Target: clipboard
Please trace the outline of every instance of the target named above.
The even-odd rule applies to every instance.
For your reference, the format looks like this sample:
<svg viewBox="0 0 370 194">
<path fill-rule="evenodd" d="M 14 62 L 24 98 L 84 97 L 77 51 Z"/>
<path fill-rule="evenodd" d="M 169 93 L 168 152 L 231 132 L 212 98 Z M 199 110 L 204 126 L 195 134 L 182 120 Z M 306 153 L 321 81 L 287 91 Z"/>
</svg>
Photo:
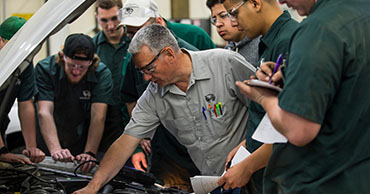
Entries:
<svg viewBox="0 0 370 194">
<path fill-rule="evenodd" d="M 282 90 L 282 88 L 278 87 L 268 83 L 268 82 L 261 81 L 256 79 L 254 79 L 250 80 L 248 83 L 247 81 L 247 85 L 252 86 L 261 87 L 271 89 L 277 91 L 279 94 Z"/>
</svg>

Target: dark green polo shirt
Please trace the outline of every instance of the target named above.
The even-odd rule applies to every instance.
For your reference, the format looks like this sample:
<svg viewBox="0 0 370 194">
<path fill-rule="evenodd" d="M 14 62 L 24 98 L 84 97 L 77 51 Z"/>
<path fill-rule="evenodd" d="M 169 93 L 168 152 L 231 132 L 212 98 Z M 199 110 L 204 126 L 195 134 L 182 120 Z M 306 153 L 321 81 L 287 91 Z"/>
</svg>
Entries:
<svg viewBox="0 0 370 194">
<path fill-rule="evenodd" d="M 265 192 L 271 194 L 279 193 L 290 194 L 365 194 L 370 192 L 370 151 L 369 147 L 370 137 L 370 79 L 369 75 L 370 69 L 370 2 L 366 0 L 318 0 L 307 19 L 303 21 L 298 30 L 294 33 L 289 51 L 290 51 L 288 63 L 285 74 L 285 82 L 284 89 L 279 96 L 279 106 L 284 110 L 292 113 L 321 125 L 320 131 L 314 140 L 305 146 L 298 147 L 289 143 L 274 145 L 272 156 L 265 172 L 265 180 L 264 184 Z"/>
<path fill-rule="evenodd" d="M 0 123 L 0 129 L 3 139 L 3 140 L 6 145 L 5 139 L 5 135 L 4 135 L 10 121 L 11 120 L 7 117 L 13 105 L 16 98 L 18 102 L 21 102 L 26 101 L 32 99 L 35 94 L 37 93 L 37 89 L 35 83 L 35 79 L 33 67 L 33 63 L 30 63 L 20 75 L 19 78 L 19 82 L 16 83 L 13 89 L 13 91 L 10 95 L 8 100 L 8 104 L 5 105 L 5 113 L 3 118 L 2 119 L 2 123 Z M 9 87 L 9 86 L 1 91 L 0 92 L 0 104 L 3 103 L 3 100 L 6 93 Z"/>
<path fill-rule="evenodd" d="M 68 148 L 74 154 L 79 154 L 84 151 L 90 119 L 90 109 L 92 103 L 108 103 L 111 98 L 112 90 L 112 78 L 111 73 L 107 67 L 101 62 L 94 72 L 89 71 L 78 84 L 71 84 L 66 77 L 63 67 L 55 62 L 55 56 L 50 56 L 40 61 L 36 67 L 36 82 L 39 92 L 36 97 L 37 100 L 53 101 L 54 105 L 54 119 L 56 126 L 60 143 L 63 148 Z"/>
<path fill-rule="evenodd" d="M 280 15 L 270 28 L 266 34 L 260 39 L 259 48 L 259 52 L 260 60 L 269 61 L 276 61 L 279 55 L 279 54 L 288 52 L 289 43 L 292 35 L 297 28 L 299 24 L 295 20 L 291 18 L 290 14 L 286 11 L 281 15 Z M 262 106 L 252 100 L 248 108 L 249 117 L 248 119 L 246 137 L 246 146 L 249 151 L 253 152 L 260 147 L 262 143 L 251 138 L 256 129 L 266 112 L 264 110 Z M 262 182 L 264 169 L 261 169 L 253 174 L 250 181 L 247 186 L 248 190 L 253 193 L 262 193 Z"/>
<path fill-rule="evenodd" d="M 174 32 L 174 34 L 188 43 L 196 47 L 197 49 L 202 50 L 211 49 L 216 47 L 210 36 L 201 28 L 199 26 L 186 24 L 171 22 L 165 20 L 167 25 L 167 28 Z"/>
<path fill-rule="evenodd" d="M 265 36 L 260 39 L 259 52 L 260 60 L 269 61 L 276 61 L 279 55 L 287 53 L 291 37 L 294 32 L 298 27 L 299 23 L 292 19 L 289 13 L 286 11 L 281 15 L 280 15 L 270 28 Z M 265 114 L 264 109 L 257 102 L 251 101 L 248 112 L 249 112 L 248 124 L 247 125 L 247 149 L 251 152 L 253 152 L 263 144 L 252 139 L 251 137 Z"/>
<path fill-rule="evenodd" d="M 183 167 L 190 171 L 191 174 L 199 174 L 199 171 L 194 164 L 191 159 L 185 147 L 178 142 L 175 137 L 171 134 L 161 125 L 157 129 L 156 133 L 152 141 L 152 149 L 154 160 L 158 159 L 164 155 L 169 157 L 175 161 Z M 136 70 L 135 65 L 132 59 L 131 59 L 127 67 L 126 75 L 123 82 L 121 91 L 123 96 L 124 102 L 136 102 L 140 97 L 145 90 L 149 83 L 143 79 L 143 74 Z M 175 35 L 174 35 L 177 41 L 180 48 L 184 48 L 196 51 L 198 49 L 188 43 Z"/>
<path fill-rule="evenodd" d="M 112 98 L 109 103 L 110 105 L 115 106 L 121 107 L 123 104 L 123 102 L 120 95 L 120 91 L 121 85 L 125 75 L 125 71 L 126 67 L 124 62 L 126 57 L 127 51 L 130 41 L 128 37 L 124 36 L 121 39 L 120 43 L 117 45 L 113 45 L 109 43 L 104 34 L 103 31 L 101 31 L 95 35 L 93 39 L 96 47 L 96 53 L 100 58 L 101 62 L 105 64 L 108 67 L 112 74 L 113 83 L 113 87 Z"/>
</svg>

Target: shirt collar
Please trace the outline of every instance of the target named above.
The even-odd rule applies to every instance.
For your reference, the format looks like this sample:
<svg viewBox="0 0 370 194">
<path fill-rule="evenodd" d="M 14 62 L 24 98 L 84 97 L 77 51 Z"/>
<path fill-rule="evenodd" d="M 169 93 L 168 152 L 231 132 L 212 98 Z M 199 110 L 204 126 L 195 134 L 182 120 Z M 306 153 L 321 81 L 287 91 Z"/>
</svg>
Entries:
<svg viewBox="0 0 370 194">
<path fill-rule="evenodd" d="M 102 31 L 98 34 L 97 39 L 97 45 L 96 45 L 97 47 L 102 44 L 110 44 L 103 31 Z M 130 42 L 130 39 L 124 34 L 121 38 L 120 42 L 118 46 L 119 47 L 123 45 L 125 44 L 123 43 Z"/>
<path fill-rule="evenodd" d="M 263 36 L 260 40 L 260 45 L 263 44 L 265 48 L 266 47 L 270 47 L 268 46 L 274 45 L 275 40 L 276 42 L 276 37 L 277 37 L 280 31 L 280 30 L 284 25 L 287 22 L 292 18 L 288 12 L 289 11 L 284 11 L 284 13 L 279 16 L 273 24 L 268 31 L 265 36 Z M 261 56 L 261 50 L 263 47 L 263 46 L 260 46 L 259 53 Z"/>
<path fill-rule="evenodd" d="M 198 55 L 199 51 L 197 52 L 192 51 L 182 48 L 181 51 L 186 53 L 189 54 L 192 64 L 192 71 L 190 77 L 189 84 L 188 88 L 195 84 L 196 81 L 211 79 L 211 72 L 208 65 L 205 65 L 208 63 L 204 61 L 205 60 Z M 179 94 L 179 90 L 176 86 L 175 84 L 171 84 L 164 87 L 161 94 L 162 98 L 167 92 L 171 91 L 173 93 Z"/>
</svg>

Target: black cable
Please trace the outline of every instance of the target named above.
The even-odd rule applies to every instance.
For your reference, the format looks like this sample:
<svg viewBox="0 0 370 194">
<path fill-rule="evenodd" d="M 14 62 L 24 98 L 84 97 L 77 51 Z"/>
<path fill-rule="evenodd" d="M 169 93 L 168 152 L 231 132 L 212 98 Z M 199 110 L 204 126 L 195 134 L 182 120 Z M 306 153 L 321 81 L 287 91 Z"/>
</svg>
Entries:
<svg viewBox="0 0 370 194">
<path fill-rule="evenodd" d="M 51 184 L 56 184 L 55 182 L 51 180 L 49 181 L 43 179 L 34 175 L 33 174 L 23 170 L 13 169 L 1 169 L 0 167 L 0 171 L 8 171 L 15 172 L 23 174 L 25 174 L 32 177 L 41 182 Z"/>
<path fill-rule="evenodd" d="M 97 164 L 98 166 L 99 164 L 100 163 L 95 160 L 88 160 L 86 161 L 85 161 L 81 163 L 78 165 L 77 166 L 74 170 L 74 174 L 77 178 L 78 177 L 77 172 L 77 171 L 80 167 L 86 163 L 91 162 L 93 162 Z"/>
</svg>

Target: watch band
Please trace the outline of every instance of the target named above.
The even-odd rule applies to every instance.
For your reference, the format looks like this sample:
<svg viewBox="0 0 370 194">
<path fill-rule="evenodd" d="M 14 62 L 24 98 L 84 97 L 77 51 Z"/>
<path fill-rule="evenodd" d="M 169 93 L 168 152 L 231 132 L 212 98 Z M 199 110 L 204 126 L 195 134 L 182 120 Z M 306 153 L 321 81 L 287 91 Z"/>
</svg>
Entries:
<svg viewBox="0 0 370 194">
<path fill-rule="evenodd" d="M 96 155 L 90 151 L 86 152 L 84 152 L 84 153 L 89 155 L 95 158 L 96 158 Z"/>
</svg>

